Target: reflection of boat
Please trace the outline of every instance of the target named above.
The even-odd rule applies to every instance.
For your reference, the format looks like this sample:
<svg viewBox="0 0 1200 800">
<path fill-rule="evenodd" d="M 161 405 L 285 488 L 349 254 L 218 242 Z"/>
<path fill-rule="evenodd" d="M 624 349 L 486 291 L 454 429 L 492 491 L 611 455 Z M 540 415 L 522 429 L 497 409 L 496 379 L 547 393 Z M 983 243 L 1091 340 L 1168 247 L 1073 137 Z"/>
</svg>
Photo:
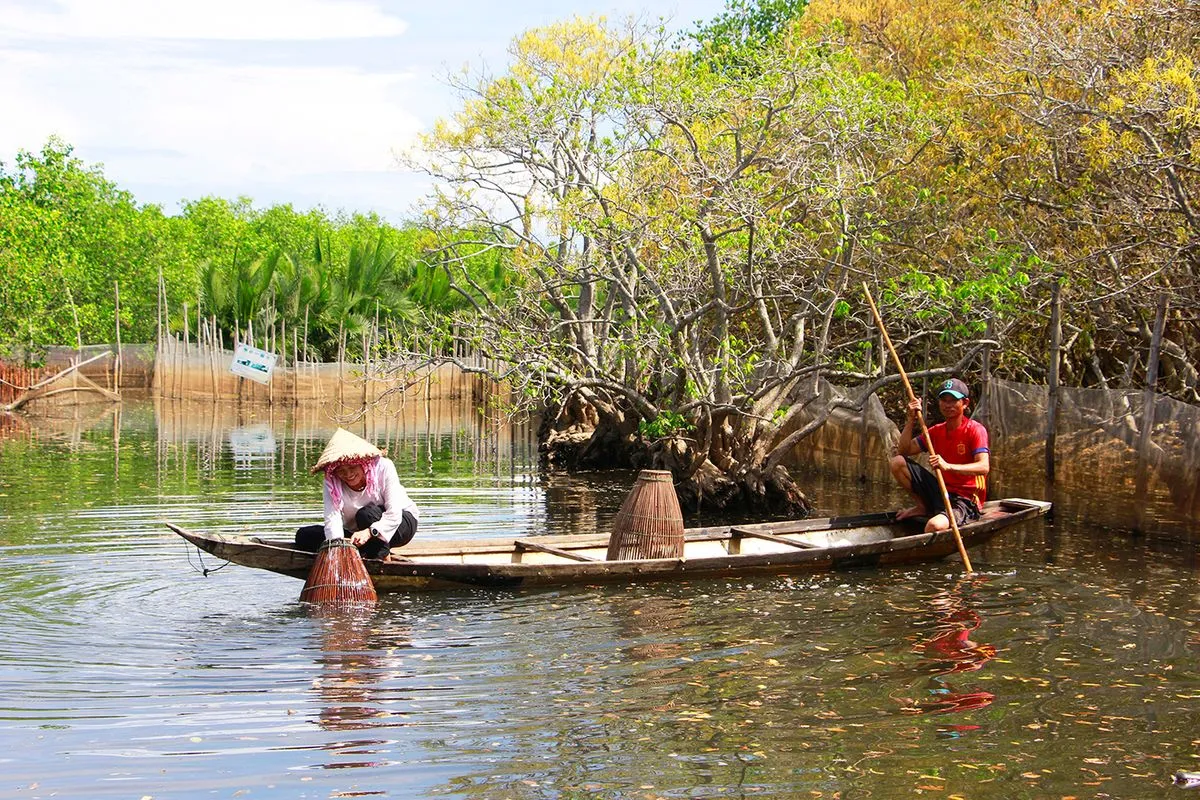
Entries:
<svg viewBox="0 0 1200 800">
<path fill-rule="evenodd" d="M 923 533 L 917 521 L 896 522 L 895 511 L 863 515 L 690 529 L 686 530 L 684 558 L 605 561 L 609 537 L 605 534 L 452 540 L 414 541 L 402 549 L 403 558 L 366 562 L 378 592 L 435 590 L 469 586 L 508 588 L 562 584 L 696 578 L 812 571 L 881 566 L 936 559 L 957 553 L 951 532 Z M 172 530 L 202 549 L 228 561 L 304 579 L 316 556 L 293 548 L 291 540 L 269 540 L 254 536 L 195 533 L 167 522 Z M 1048 513 L 1050 502 L 1010 498 L 985 504 L 983 517 L 960 528 L 966 547 L 985 543 L 1007 526 Z"/>
</svg>

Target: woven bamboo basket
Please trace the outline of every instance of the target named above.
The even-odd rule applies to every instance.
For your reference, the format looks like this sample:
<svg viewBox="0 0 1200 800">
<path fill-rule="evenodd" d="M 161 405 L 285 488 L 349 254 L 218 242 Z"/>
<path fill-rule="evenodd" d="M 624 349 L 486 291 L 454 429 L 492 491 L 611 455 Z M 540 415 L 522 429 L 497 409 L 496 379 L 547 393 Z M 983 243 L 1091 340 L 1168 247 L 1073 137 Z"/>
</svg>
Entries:
<svg viewBox="0 0 1200 800">
<path fill-rule="evenodd" d="M 615 518 L 607 553 L 607 560 L 622 560 L 656 558 L 682 558 L 684 554 L 684 530 L 681 510 L 670 471 L 642 470 L 638 478 Z"/>
<path fill-rule="evenodd" d="M 358 549 L 348 539 L 332 539 L 325 542 L 320 548 L 300 596 L 302 602 L 343 605 L 371 605 L 377 603 L 377 594 Z"/>
</svg>

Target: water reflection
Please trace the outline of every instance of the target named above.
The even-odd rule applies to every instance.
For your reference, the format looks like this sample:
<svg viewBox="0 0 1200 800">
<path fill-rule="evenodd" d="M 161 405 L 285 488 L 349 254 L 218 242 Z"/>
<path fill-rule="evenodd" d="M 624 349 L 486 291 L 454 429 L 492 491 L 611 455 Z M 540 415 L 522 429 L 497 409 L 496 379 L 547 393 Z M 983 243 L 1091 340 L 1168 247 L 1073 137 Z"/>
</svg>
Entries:
<svg viewBox="0 0 1200 800">
<path fill-rule="evenodd" d="M 622 649 L 623 654 L 632 661 L 639 662 L 672 657 L 680 654 L 684 647 L 677 639 L 680 630 L 689 624 L 692 604 L 689 598 L 670 597 L 646 598 L 633 597 L 613 606 L 613 616 L 622 638 L 628 642 Z"/>
<path fill-rule="evenodd" d="M 990 705 L 995 699 L 995 694 L 978 688 L 964 691 L 956 689 L 949 677 L 980 670 L 997 655 L 993 644 L 975 642 L 970 637 L 982 624 L 983 620 L 973 605 L 973 595 L 977 588 L 976 582 L 986 578 L 962 580 L 952 588 L 938 593 L 931 598 L 930 607 L 936 618 L 933 635 L 914 646 L 914 651 L 926 657 L 924 665 L 934 670 L 926 690 L 930 697 L 916 706 L 917 713 L 950 713 L 976 710 Z"/>
<path fill-rule="evenodd" d="M 395 664 L 388 664 L 396 650 L 411 647 L 411 640 L 406 629 L 394 625 L 379 629 L 375 610 L 311 606 L 306 609 L 306 614 L 321 624 L 321 653 L 316 660 L 321 672 L 312 684 L 321 705 L 317 724 L 330 731 L 363 730 L 379 727 L 390 715 L 384 705 L 388 702 L 385 684 L 395 676 Z"/>
<path fill-rule="evenodd" d="M 897 800 L 919 793 L 996 800 L 1009 797 L 1158 796 L 1173 770 L 1197 768 L 1199 677 L 1194 668 L 1200 617 L 1200 560 L 1186 543 L 1081 522 L 1067 496 L 1051 524 L 1041 520 L 1011 529 L 972 556 L 982 575 L 963 581 L 957 561 L 891 570 L 518 593 L 472 591 L 385 599 L 373 614 L 344 619 L 313 616 L 295 601 L 301 582 L 234 566 L 201 578 L 188 567 L 186 545 L 160 525 L 164 517 L 207 530 L 292 530 L 319 510 L 319 490 L 305 469 L 323 445 L 332 422 L 309 421 L 310 412 L 125 403 L 114 431 L 105 417 L 60 439 L 26 433 L 0 441 L 0 607 L 7 637 L 0 660 L 0 741 L 18 743 L 0 756 L 0 773 L 24 797 L 261 796 L 265 797 L 430 796 L 541 800 L 552 797 L 856 797 Z M 414 418 L 366 422 L 390 433 L 390 445 L 430 523 L 423 534 L 445 538 L 605 531 L 633 475 L 549 475 L 536 470 L 537 455 L 476 416 L 418 408 Z M 840 514 L 896 506 L 892 488 L 817 474 L 800 477 L 823 511 Z"/>
<path fill-rule="evenodd" d="M 111 429 L 119 438 L 121 405 L 107 402 L 40 407 L 38 413 L 14 413 L 0 410 L 0 440 L 52 441 L 65 443 L 72 446 L 79 446 L 90 431 L 101 429 Z"/>
</svg>

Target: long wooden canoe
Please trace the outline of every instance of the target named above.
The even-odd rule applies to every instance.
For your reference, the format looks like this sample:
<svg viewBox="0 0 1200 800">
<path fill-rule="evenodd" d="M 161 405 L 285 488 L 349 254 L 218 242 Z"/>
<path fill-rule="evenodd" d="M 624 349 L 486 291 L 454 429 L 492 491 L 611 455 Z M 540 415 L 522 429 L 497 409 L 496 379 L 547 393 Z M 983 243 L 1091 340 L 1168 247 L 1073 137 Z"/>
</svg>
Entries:
<svg viewBox="0 0 1200 800">
<path fill-rule="evenodd" d="M 424 591 L 468 587 L 513 588 L 567 584 L 740 576 L 884 566 L 939 559 L 958 552 L 951 532 L 924 533 L 922 520 L 895 521 L 895 511 L 861 515 L 686 529 L 684 558 L 607 561 L 608 534 L 413 541 L 386 560 L 365 560 L 378 592 Z M 168 527 L 199 548 L 224 560 L 301 579 L 307 577 L 315 555 L 295 548 L 289 539 L 275 540 L 254 536 L 191 532 L 168 522 Z M 1051 503 L 1017 498 L 987 502 L 980 519 L 959 527 L 966 547 L 981 545 L 1012 524 L 1048 513 Z"/>
</svg>

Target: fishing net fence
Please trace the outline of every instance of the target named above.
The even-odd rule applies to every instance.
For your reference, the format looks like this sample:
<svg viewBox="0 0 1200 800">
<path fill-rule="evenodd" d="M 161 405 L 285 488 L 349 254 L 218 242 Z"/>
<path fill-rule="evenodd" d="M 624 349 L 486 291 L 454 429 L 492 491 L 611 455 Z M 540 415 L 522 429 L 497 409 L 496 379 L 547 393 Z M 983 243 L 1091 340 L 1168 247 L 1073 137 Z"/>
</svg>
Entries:
<svg viewBox="0 0 1200 800">
<path fill-rule="evenodd" d="M 1157 394 L 1096 388 L 1060 388 L 1057 392 L 1053 438 L 1050 429 L 1051 396 L 1048 387 L 991 378 L 980 392 L 971 417 L 988 426 L 992 455 L 989 495 L 1047 497 L 1056 490 L 1069 492 L 1077 511 L 1089 519 L 1140 530 L 1170 530 L 1194 538 L 1200 536 L 1200 407 Z M 891 481 L 887 461 L 894 450 L 904 412 L 902 402 L 887 410 L 877 395 L 870 395 L 859 410 L 856 391 L 822 383 L 814 407 L 834 406 L 827 423 L 796 447 L 796 460 L 801 464 L 873 481 Z M 1047 448 L 1054 447 L 1054 486 L 1047 484 Z M 928 422 L 937 422 L 936 403 Z"/>
</svg>

